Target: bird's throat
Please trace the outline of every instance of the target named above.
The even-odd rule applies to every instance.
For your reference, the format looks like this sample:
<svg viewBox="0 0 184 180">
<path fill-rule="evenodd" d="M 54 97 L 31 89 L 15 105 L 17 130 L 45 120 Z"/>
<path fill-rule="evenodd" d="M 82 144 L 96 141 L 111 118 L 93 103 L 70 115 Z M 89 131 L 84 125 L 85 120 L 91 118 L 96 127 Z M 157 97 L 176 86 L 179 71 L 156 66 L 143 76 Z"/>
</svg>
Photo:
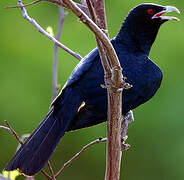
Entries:
<svg viewBox="0 0 184 180">
<path fill-rule="evenodd" d="M 149 27 L 145 28 L 144 26 L 144 29 L 136 27 L 133 27 L 129 25 L 124 25 L 124 23 L 116 37 L 117 40 L 120 41 L 125 48 L 126 49 L 130 52 L 134 53 L 139 52 L 141 52 L 147 55 L 149 55 L 150 50 L 156 38 L 159 28 L 160 27 L 154 28 Z"/>
</svg>

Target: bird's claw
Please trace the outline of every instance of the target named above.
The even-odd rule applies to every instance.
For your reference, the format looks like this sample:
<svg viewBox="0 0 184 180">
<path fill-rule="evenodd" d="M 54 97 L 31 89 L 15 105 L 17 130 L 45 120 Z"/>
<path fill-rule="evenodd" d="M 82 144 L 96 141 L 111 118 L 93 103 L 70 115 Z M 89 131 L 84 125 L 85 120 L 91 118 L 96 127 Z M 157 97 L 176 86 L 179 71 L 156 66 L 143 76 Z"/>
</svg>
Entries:
<svg viewBox="0 0 184 180">
<path fill-rule="evenodd" d="M 127 90 L 133 87 L 132 85 L 128 83 L 124 83 L 123 85 L 123 89 L 126 89 Z"/>
<path fill-rule="evenodd" d="M 121 150 L 123 151 L 124 150 L 128 150 L 131 146 L 130 145 L 125 143 L 125 142 L 128 138 L 127 134 L 126 136 L 122 137 L 121 140 Z"/>
<path fill-rule="evenodd" d="M 126 143 L 125 142 L 128 138 L 127 134 L 126 136 L 122 137 L 121 138 L 122 143 Z"/>
<path fill-rule="evenodd" d="M 123 121 L 127 121 L 128 123 L 129 124 L 133 122 L 134 122 L 134 116 L 132 111 L 131 110 L 124 116 Z"/>
<path fill-rule="evenodd" d="M 101 84 L 101 86 L 100 84 L 101 88 L 106 89 L 107 88 L 105 84 Z"/>
<path fill-rule="evenodd" d="M 125 143 L 128 138 L 127 134 L 128 126 L 130 123 L 134 121 L 133 111 L 132 113 L 131 109 L 124 117 L 122 123 L 122 129 L 121 140 L 122 144 L 121 147 L 122 145 L 122 150 L 128 150 L 130 147 L 130 145 Z"/>
<path fill-rule="evenodd" d="M 133 87 L 131 84 L 125 82 L 127 79 L 127 77 L 123 77 L 122 88 L 127 90 Z"/>
<path fill-rule="evenodd" d="M 122 150 L 127 150 L 132 146 L 129 144 L 122 143 L 121 146 L 121 150 L 124 151 Z"/>
</svg>

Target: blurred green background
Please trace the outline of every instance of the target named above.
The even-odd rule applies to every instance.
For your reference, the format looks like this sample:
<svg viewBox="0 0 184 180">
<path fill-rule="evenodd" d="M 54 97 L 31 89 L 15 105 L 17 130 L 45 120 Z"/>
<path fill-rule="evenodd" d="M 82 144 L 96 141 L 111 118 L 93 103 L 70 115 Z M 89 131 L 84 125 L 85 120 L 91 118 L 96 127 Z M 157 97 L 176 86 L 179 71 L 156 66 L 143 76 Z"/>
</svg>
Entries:
<svg viewBox="0 0 184 180">
<path fill-rule="evenodd" d="M 127 143 L 131 144 L 131 149 L 123 153 L 122 159 L 121 176 L 121 180 L 171 180 L 175 179 L 180 180 L 184 179 L 184 119 L 183 115 L 184 101 L 184 85 L 183 81 L 184 75 L 184 52 L 183 48 L 184 36 L 184 21 L 183 17 L 184 1 L 178 0 L 167 0 L 163 1 L 153 0 L 149 2 L 165 5 L 171 5 L 175 6 L 181 10 L 181 16 L 174 13 L 169 14 L 180 18 L 181 22 L 167 22 L 161 28 L 151 51 L 150 57 L 160 66 L 163 71 L 164 77 L 161 88 L 151 101 L 134 110 L 135 122 L 131 124 L 128 133 L 129 137 Z M 0 124 L 3 125 L 5 119 L 9 121 L 19 135 L 31 132 L 42 119 L 47 112 L 51 101 L 52 66 L 53 52 L 53 43 L 37 31 L 31 24 L 24 20 L 19 9 L 3 9 L 4 6 L 16 4 L 16 0 L 1 0 L 0 3 Z M 105 142 L 91 148 L 69 167 L 65 171 L 58 179 L 69 180 L 103 180 L 105 171 Z M 66 134 L 60 143 L 52 157 L 51 161 L 55 171 L 56 171 L 73 155 L 80 150 L 82 146 L 95 139 L 101 136 L 106 137 L 106 123 L 94 127 Z M 73 50 L 79 52 L 83 57 L 96 46 L 94 37 L 86 27 L 70 12 L 66 17 L 63 28 L 61 41 Z M 115 36 L 119 29 L 122 21 L 130 9 L 139 4 L 148 1 L 138 0 L 135 1 L 127 0 L 106 1 L 106 8 L 110 37 Z M 52 26 L 56 35 L 58 22 L 58 7 L 54 5 L 45 2 L 27 8 L 29 14 L 37 20 L 45 29 L 49 26 Z M 0 129 L 0 172 L 14 153 L 17 143 L 13 137 L 6 131 Z M 62 86 L 78 62 L 76 59 L 69 55 L 61 49 L 59 49 L 59 82 Z M 41 175 L 37 175 L 37 179 L 44 179 Z M 23 3 L 31 2 L 27 0 Z M 24 179 L 23 176 L 17 178 Z"/>
</svg>

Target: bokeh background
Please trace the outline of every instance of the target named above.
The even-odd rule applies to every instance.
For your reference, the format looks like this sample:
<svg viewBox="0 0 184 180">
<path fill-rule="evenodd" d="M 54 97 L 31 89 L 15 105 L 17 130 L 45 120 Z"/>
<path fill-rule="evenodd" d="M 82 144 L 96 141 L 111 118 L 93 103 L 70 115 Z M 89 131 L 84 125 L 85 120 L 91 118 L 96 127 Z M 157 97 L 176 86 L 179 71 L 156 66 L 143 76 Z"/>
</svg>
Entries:
<svg viewBox="0 0 184 180">
<path fill-rule="evenodd" d="M 174 180 L 172 179 L 180 180 L 184 179 L 184 119 L 183 115 L 184 109 L 184 52 L 183 48 L 184 38 L 184 1 L 178 0 L 152 0 L 151 2 L 166 5 L 171 5 L 175 6 L 181 10 L 181 16 L 174 13 L 169 14 L 180 18 L 181 22 L 168 22 L 163 25 L 160 30 L 151 51 L 150 57 L 160 66 L 163 71 L 164 77 L 161 88 L 151 101 L 134 110 L 135 122 L 131 124 L 128 133 L 129 137 L 127 142 L 132 145 L 129 151 L 123 152 L 121 172 L 121 180 Z M 53 43 L 37 31 L 31 24 L 24 20 L 19 9 L 4 9 L 4 6 L 16 4 L 16 0 L 1 0 L 0 3 L 0 124 L 3 125 L 5 119 L 9 121 L 19 135 L 31 132 L 42 119 L 47 112 L 51 101 L 52 66 L 53 54 Z M 70 166 L 65 171 L 58 179 L 69 180 L 103 180 L 105 171 L 105 142 L 92 147 Z M 82 146 L 101 136 L 106 137 L 106 123 L 94 127 L 66 134 L 60 143 L 52 157 L 51 161 L 55 171 L 56 171 L 71 157 L 80 150 Z M 70 48 L 84 56 L 96 46 L 94 37 L 86 27 L 81 23 L 77 19 L 70 11 L 65 20 L 63 28 L 61 41 Z M 106 8 L 110 37 L 115 36 L 119 29 L 122 21 L 130 9 L 139 4 L 148 1 L 140 0 L 133 1 L 129 0 L 117 0 L 115 1 L 106 1 Z M 37 20 L 45 29 L 50 25 L 53 29 L 56 35 L 58 23 L 58 7 L 54 5 L 45 2 L 27 8 L 29 14 Z M 0 129 L 0 172 L 14 153 L 17 146 L 15 139 L 6 131 Z M 78 62 L 79 61 L 61 49 L 59 49 L 59 82 L 62 87 L 68 77 Z M 43 180 L 43 176 L 37 175 L 36 179 Z M 24 179 L 22 175 L 17 179 Z M 25 3 L 31 2 L 27 0 Z"/>
</svg>

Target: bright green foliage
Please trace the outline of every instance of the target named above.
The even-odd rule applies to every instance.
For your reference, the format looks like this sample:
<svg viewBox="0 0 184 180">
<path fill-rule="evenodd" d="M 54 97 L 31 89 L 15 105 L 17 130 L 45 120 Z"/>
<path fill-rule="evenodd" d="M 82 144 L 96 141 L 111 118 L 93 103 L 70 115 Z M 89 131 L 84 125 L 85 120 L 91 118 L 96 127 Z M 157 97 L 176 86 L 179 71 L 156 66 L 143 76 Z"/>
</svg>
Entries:
<svg viewBox="0 0 184 180">
<path fill-rule="evenodd" d="M 12 180 L 14 180 L 21 174 L 16 170 L 12 171 L 9 172 L 7 171 L 2 171 L 3 176 L 6 178 L 8 178 Z"/>
</svg>

